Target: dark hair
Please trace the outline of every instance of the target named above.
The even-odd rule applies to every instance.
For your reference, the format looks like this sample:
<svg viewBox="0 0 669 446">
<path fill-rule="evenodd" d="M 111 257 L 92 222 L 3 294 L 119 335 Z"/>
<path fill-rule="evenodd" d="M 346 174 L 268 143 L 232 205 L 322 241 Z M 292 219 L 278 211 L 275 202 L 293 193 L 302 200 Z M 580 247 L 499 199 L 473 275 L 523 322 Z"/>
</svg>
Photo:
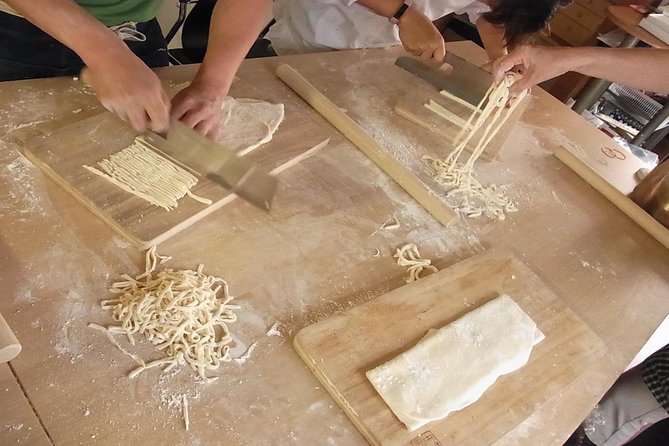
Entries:
<svg viewBox="0 0 669 446">
<path fill-rule="evenodd" d="M 481 16 L 492 24 L 503 27 L 506 45 L 512 47 L 520 43 L 530 35 L 544 28 L 553 15 L 559 8 L 570 4 L 572 0 L 496 0 L 491 7 L 491 11 L 485 13 Z"/>
</svg>

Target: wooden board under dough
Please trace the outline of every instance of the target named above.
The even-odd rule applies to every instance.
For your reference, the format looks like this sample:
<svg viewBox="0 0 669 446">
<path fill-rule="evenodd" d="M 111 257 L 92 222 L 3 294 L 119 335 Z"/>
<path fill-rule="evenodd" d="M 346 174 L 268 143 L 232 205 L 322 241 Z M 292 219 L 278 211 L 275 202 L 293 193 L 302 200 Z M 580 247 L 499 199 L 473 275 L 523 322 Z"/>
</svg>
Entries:
<svg viewBox="0 0 669 446">
<path fill-rule="evenodd" d="M 393 109 L 396 114 L 405 118 L 411 122 L 444 138 L 444 144 L 450 147 L 454 146 L 455 140 L 462 128 L 442 117 L 424 106 L 431 100 L 433 100 L 467 122 L 471 114 L 471 109 L 441 95 L 437 89 L 431 86 L 418 89 L 413 89 L 399 97 Z M 522 101 L 508 118 L 480 156 L 482 160 L 489 161 L 495 159 L 522 115 L 528 102 L 527 96 Z M 479 131 L 465 148 L 472 153 L 482 133 Z"/>
<path fill-rule="evenodd" d="M 493 443 L 532 414 L 537 408 L 583 373 L 606 352 L 605 344 L 527 266 L 508 253 L 485 252 L 411 284 L 403 286 L 366 303 L 302 329 L 294 338 L 294 346 L 307 365 L 364 436 L 371 444 L 424 446 L 445 445 L 485 445 Z M 441 328 L 501 293 L 507 293 L 535 321 L 546 338 L 534 348 L 528 363 L 516 372 L 501 377 L 477 402 L 439 421 L 431 423 L 412 433 L 397 419 L 366 378 L 365 372 L 385 362 L 411 347 L 431 328 Z"/>
<path fill-rule="evenodd" d="M 222 187 L 204 178 L 192 189 L 195 194 L 211 199 L 214 203 L 208 206 L 186 197 L 180 200 L 177 208 L 169 212 L 131 194 L 84 169 L 82 165 L 97 166 L 97 162 L 121 150 L 131 144 L 137 134 L 128 125 L 111 113 L 105 112 L 30 139 L 22 148 L 23 154 L 96 215 L 138 247 L 145 248 L 163 241 L 205 217 L 230 202 L 235 197 Z M 275 134 L 273 140 L 246 155 L 268 171 L 294 159 L 331 136 L 332 131 L 319 122 L 307 119 L 300 113 L 295 113 L 290 106 L 286 107 L 284 120 Z M 246 89 L 233 88 L 233 94 L 240 98 L 253 92 L 253 86 Z"/>
</svg>

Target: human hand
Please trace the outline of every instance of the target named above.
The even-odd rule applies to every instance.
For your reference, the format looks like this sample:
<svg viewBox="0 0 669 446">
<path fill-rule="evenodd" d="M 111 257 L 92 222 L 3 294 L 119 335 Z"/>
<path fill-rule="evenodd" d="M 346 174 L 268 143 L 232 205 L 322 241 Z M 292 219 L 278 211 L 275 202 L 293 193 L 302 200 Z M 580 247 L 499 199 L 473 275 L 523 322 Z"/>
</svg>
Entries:
<svg viewBox="0 0 669 446">
<path fill-rule="evenodd" d="M 406 51 L 426 61 L 438 64 L 442 64 L 446 54 L 445 47 L 445 43 L 443 37 L 437 29 L 429 19 L 419 11 L 412 7 L 410 7 L 400 19 L 398 23 L 400 39 Z"/>
<path fill-rule="evenodd" d="M 169 125 L 170 101 L 155 73 L 151 70 L 135 55 L 128 51 L 113 58 L 108 58 L 99 64 L 88 66 L 82 70 L 80 77 L 88 85 L 94 89 L 102 105 L 109 110 L 117 114 L 131 125 L 136 131 L 141 132 L 150 129 L 158 133 L 166 132 Z"/>
<path fill-rule="evenodd" d="M 523 75 L 520 79 L 513 84 L 509 89 L 512 94 L 516 94 L 537 84 L 560 75 L 564 73 L 568 70 L 564 63 L 568 58 L 563 57 L 559 54 L 560 48 L 552 48 L 533 46 L 523 46 L 500 58 L 493 62 L 493 69 L 492 71 L 495 83 L 501 82 L 506 72 L 511 71 L 515 71 Z"/>
<path fill-rule="evenodd" d="M 222 103 L 226 96 L 227 90 L 208 83 L 195 80 L 191 85 L 180 91 L 172 100 L 172 117 L 181 121 L 205 136 L 216 141 L 220 133 L 222 117 L 221 112 Z"/>
</svg>

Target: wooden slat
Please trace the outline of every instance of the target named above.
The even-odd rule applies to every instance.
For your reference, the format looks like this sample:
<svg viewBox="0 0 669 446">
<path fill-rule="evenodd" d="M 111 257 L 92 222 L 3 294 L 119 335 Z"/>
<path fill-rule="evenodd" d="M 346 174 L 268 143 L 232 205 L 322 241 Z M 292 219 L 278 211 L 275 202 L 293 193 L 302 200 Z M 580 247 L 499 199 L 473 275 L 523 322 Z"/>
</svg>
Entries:
<svg viewBox="0 0 669 446">
<path fill-rule="evenodd" d="M 436 134 L 443 138 L 445 147 L 452 147 L 461 128 L 457 126 L 428 109 L 424 105 L 428 100 L 433 100 L 439 103 L 463 119 L 468 120 L 471 110 L 445 98 L 436 91 L 412 90 L 399 98 L 394 108 L 395 113 L 407 119 L 413 123 Z M 523 113 L 528 99 L 524 99 L 504 123 L 501 128 L 482 153 L 480 159 L 490 161 L 496 158 Z M 479 132 L 466 146 L 466 150 L 472 152 L 483 132 Z"/>
</svg>

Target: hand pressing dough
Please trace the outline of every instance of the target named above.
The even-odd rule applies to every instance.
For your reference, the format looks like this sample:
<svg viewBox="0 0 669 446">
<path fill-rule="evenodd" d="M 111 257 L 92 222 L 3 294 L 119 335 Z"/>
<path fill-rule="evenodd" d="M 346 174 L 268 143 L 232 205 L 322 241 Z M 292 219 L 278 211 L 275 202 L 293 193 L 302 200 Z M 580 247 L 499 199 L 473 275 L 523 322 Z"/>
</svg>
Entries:
<svg viewBox="0 0 669 446">
<path fill-rule="evenodd" d="M 477 401 L 499 376 L 513 372 L 527 363 L 533 346 L 545 338 L 534 322 L 509 296 L 501 295 L 446 326 L 427 335 L 412 348 L 393 359 L 365 373 L 372 384 L 397 417 L 413 432 L 431 421 L 438 420 Z"/>
<path fill-rule="evenodd" d="M 197 177 L 156 152 L 152 146 L 142 136 L 138 136 L 132 145 L 99 162 L 100 169 L 84 165 L 87 170 L 106 179 L 125 190 L 155 205 L 170 211 L 178 206 L 178 201 L 186 195 L 205 204 L 212 204 L 211 200 L 193 194 L 191 190 L 198 181 Z M 284 104 L 275 104 L 254 99 L 242 98 L 236 99 L 227 96 L 222 106 L 222 130 L 218 142 L 227 148 L 243 155 L 271 140 L 284 116 Z"/>
<path fill-rule="evenodd" d="M 227 97 L 223 103 L 221 111 L 222 115 L 221 130 L 218 142 L 225 147 L 236 152 L 240 155 L 244 155 L 272 139 L 274 133 L 284 118 L 284 104 L 276 104 L 249 98 L 237 98 Z"/>
</svg>

